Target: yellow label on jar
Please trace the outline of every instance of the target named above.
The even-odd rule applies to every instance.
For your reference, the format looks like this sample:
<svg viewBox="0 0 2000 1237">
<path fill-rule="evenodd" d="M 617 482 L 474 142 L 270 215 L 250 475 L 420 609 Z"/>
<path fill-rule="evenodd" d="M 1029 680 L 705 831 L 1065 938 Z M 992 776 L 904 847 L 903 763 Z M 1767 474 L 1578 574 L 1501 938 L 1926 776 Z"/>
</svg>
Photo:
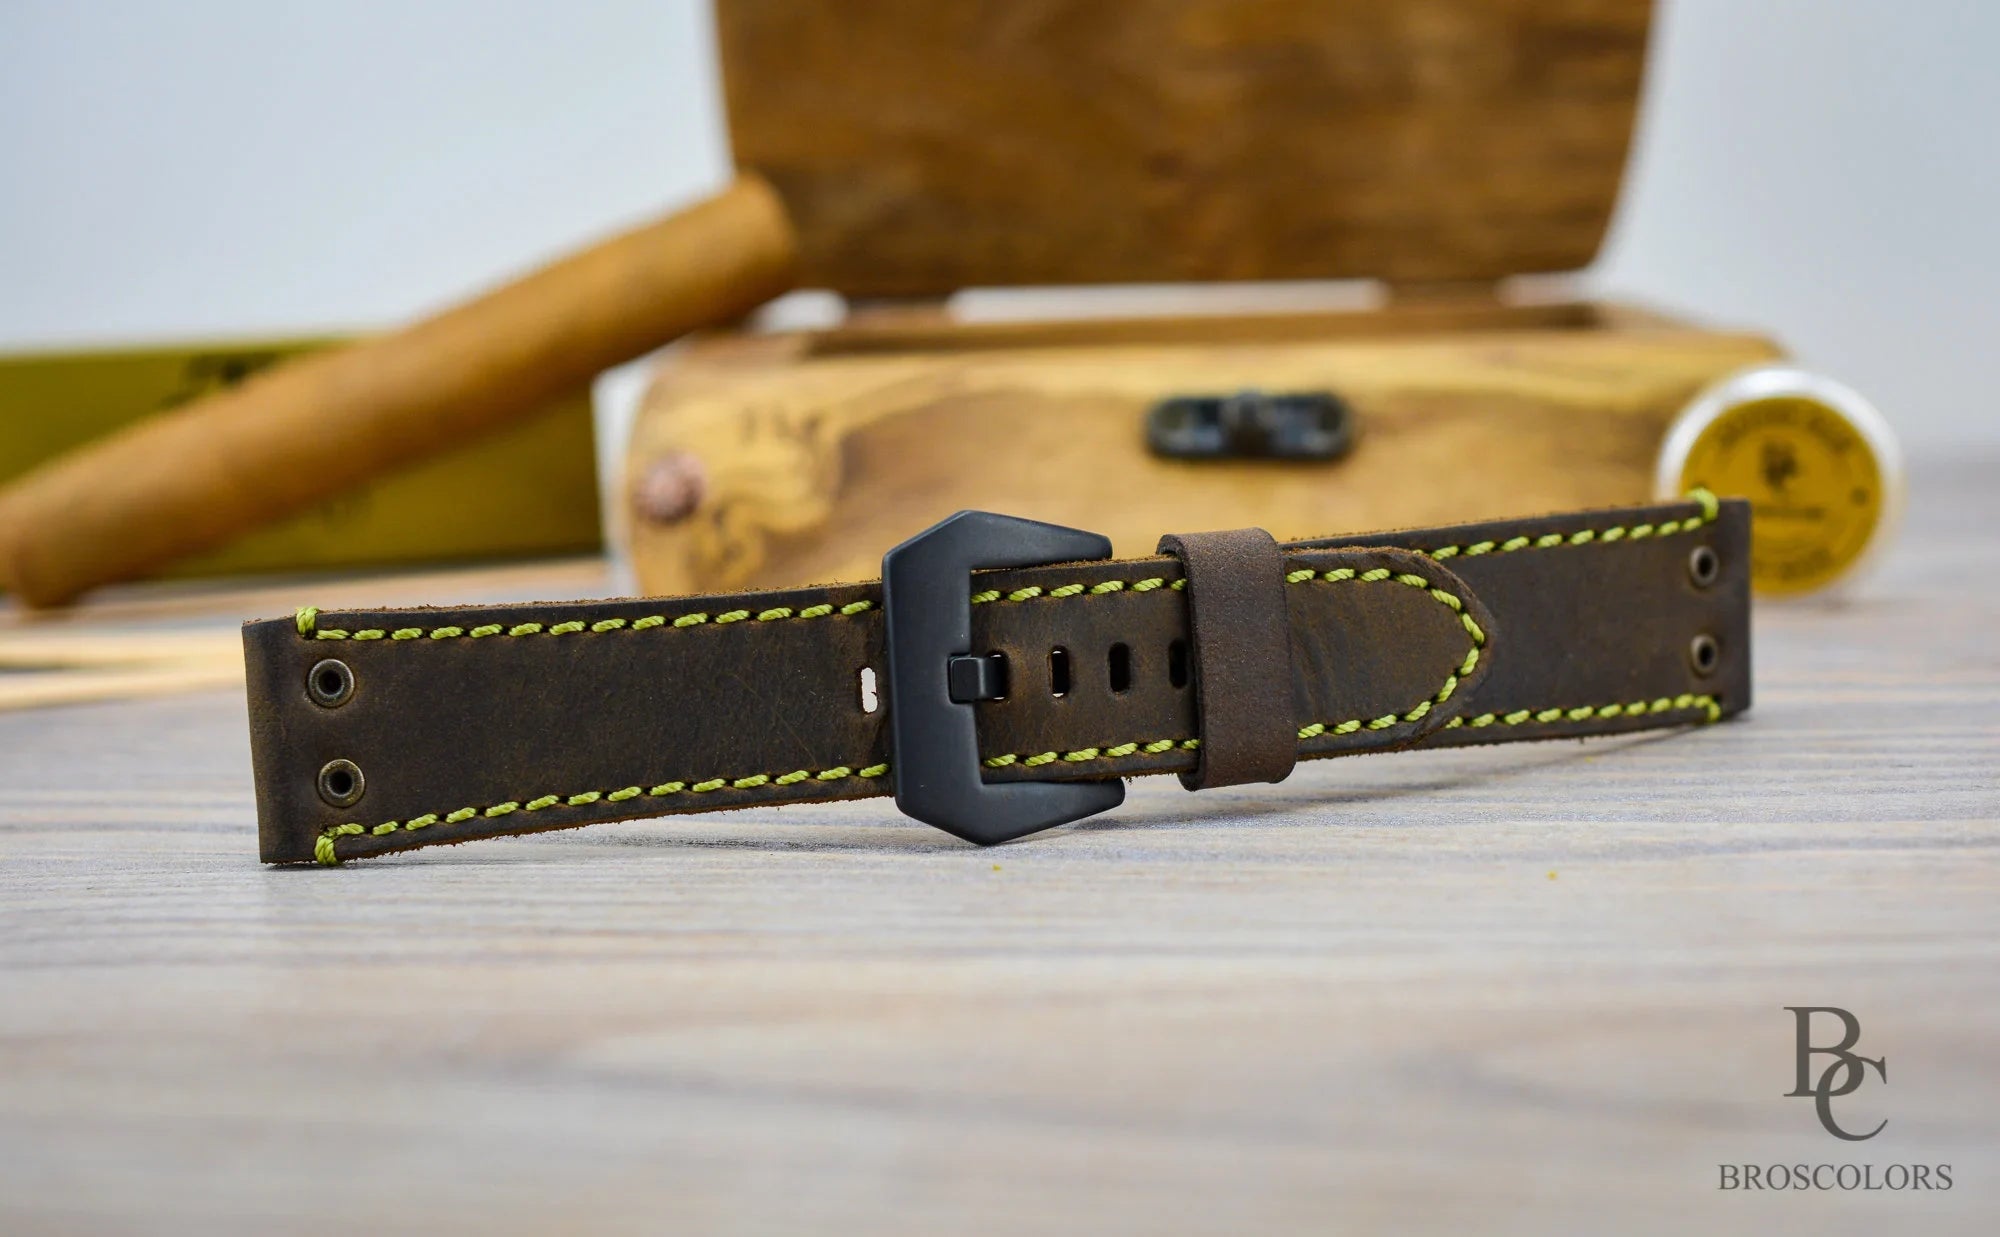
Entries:
<svg viewBox="0 0 2000 1237">
<path fill-rule="evenodd" d="M 1753 510 L 1752 583 L 1760 592 L 1798 593 L 1820 588 L 1843 574 L 1867 549 L 1884 511 L 1884 485 L 1875 451 L 1851 421 L 1821 401 L 1799 396 L 1779 396 L 1749 400 L 1724 409 L 1695 439 L 1681 468 L 1683 489 L 1701 486 L 1721 496 L 1748 498 Z"/>
</svg>

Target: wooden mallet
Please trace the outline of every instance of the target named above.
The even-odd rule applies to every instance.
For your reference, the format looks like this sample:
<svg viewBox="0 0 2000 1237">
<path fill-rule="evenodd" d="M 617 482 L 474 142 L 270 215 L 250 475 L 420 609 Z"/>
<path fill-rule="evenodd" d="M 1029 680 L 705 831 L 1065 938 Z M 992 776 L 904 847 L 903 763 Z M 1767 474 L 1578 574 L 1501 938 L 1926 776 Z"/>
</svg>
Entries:
<svg viewBox="0 0 2000 1237">
<path fill-rule="evenodd" d="M 798 255 L 794 232 L 779 197 L 764 180 L 748 174 L 714 197 L 580 252 L 400 331 L 282 365 L 225 392 L 139 423 L 47 463 L 0 490 L 0 585 L 31 606 L 59 605 L 98 585 L 130 578 L 306 508 L 375 478 L 530 415 L 555 396 L 694 329 L 738 318 L 791 286 Z"/>
</svg>

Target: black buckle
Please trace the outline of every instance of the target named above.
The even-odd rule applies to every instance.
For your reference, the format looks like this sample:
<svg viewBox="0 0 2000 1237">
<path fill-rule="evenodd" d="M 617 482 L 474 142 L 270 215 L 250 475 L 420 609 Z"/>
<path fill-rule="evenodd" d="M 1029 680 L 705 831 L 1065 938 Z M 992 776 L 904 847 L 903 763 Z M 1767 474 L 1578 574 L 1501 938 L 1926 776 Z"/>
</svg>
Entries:
<svg viewBox="0 0 2000 1237">
<path fill-rule="evenodd" d="M 1331 392 L 1266 393 L 1249 389 L 1229 396 L 1180 396 L 1163 399 L 1148 412 L 1145 426 L 1149 449 L 1166 458 L 1197 460 L 1333 460 L 1345 454 L 1353 444 L 1353 417 L 1346 403 Z"/>
<path fill-rule="evenodd" d="M 977 844 L 992 845 L 1105 811 L 1123 803 L 1123 780 L 986 784 L 981 777 L 973 699 L 990 698 L 994 679 L 971 656 L 971 571 L 1110 558 L 1110 539 L 1094 533 L 982 511 L 961 511 L 890 550 L 883 558 L 882 586 L 887 638 L 887 674 L 892 776 L 898 808 L 907 815 Z"/>
</svg>

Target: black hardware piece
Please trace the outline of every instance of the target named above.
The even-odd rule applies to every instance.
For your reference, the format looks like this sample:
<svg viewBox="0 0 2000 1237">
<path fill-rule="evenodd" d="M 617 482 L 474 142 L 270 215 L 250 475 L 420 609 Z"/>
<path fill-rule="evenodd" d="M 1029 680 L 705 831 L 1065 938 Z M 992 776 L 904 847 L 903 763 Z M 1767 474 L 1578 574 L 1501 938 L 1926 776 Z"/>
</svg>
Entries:
<svg viewBox="0 0 2000 1237">
<path fill-rule="evenodd" d="M 993 653 L 984 655 L 959 656 L 951 658 L 948 664 L 949 696 L 954 703 L 972 703 L 980 701 L 1004 699 L 1007 693 L 1007 663 L 1004 654 Z"/>
<path fill-rule="evenodd" d="M 891 774 L 900 811 L 976 844 L 991 845 L 1106 811 L 1123 803 L 1123 780 L 986 784 L 982 778 L 973 700 L 994 698 L 984 692 L 1004 689 L 1004 659 L 971 656 L 971 573 L 975 570 L 1106 559 L 1113 553 L 1109 539 L 1094 533 L 980 511 L 962 511 L 890 550 L 883 558 L 882 586 L 886 631 Z"/>
<path fill-rule="evenodd" d="M 1352 446 L 1354 417 L 1346 403 L 1329 391 L 1274 394 L 1247 390 L 1228 396 L 1176 396 L 1162 400 L 1149 410 L 1146 420 L 1147 445 L 1155 454 L 1169 458 L 1199 460 L 1263 459 L 1325 461 L 1343 456 Z"/>
</svg>

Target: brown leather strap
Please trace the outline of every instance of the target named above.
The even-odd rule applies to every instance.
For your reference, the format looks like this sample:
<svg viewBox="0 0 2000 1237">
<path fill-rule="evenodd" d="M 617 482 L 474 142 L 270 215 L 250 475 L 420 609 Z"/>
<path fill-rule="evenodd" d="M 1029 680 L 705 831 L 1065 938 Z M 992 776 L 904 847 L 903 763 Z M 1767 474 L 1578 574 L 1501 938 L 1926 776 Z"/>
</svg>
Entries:
<svg viewBox="0 0 2000 1237">
<path fill-rule="evenodd" d="M 618 819 L 888 794 L 883 632 L 878 585 L 855 583 L 732 596 L 324 613 L 247 624 L 244 632 L 262 856 L 269 862 L 323 861 Z M 1290 635 L 1289 705 L 1301 760 L 1393 749 L 1600 734 L 1711 720 L 1749 706 L 1748 507 L 1708 501 L 1282 544 Z M 986 781 L 1104 779 L 1194 769 L 1201 746 L 1193 690 L 1173 648 L 1191 641 L 1182 562 L 1158 557 L 981 572 L 971 580 L 973 650 L 1007 657 L 1007 697 L 973 705 Z M 318 793 L 321 769 L 341 759 L 361 772 L 361 797 L 339 808 Z M 315 699 L 309 677 L 322 659 L 341 662 L 353 689 Z M 1706 545 L 1721 563 L 1715 578 L 1689 570 L 1690 553 Z M 1051 650 L 1066 650 L 1067 690 L 1056 696 Z M 863 669 L 877 676 L 873 712 L 864 706 Z"/>
<path fill-rule="evenodd" d="M 1262 528 L 1249 528 L 1216 532 L 1164 535 L 1156 549 L 1181 561 L 1186 583 L 1191 671 L 1198 748 L 1196 767 L 1178 775 L 1186 790 L 1196 790 L 1253 782 L 1280 783 L 1291 773 L 1297 757 L 1297 722 L 1290 711 L 1292 668 L 1290 618 L 1285 599 L 1285 562 L 1274 539 Z"/>
</svg>

